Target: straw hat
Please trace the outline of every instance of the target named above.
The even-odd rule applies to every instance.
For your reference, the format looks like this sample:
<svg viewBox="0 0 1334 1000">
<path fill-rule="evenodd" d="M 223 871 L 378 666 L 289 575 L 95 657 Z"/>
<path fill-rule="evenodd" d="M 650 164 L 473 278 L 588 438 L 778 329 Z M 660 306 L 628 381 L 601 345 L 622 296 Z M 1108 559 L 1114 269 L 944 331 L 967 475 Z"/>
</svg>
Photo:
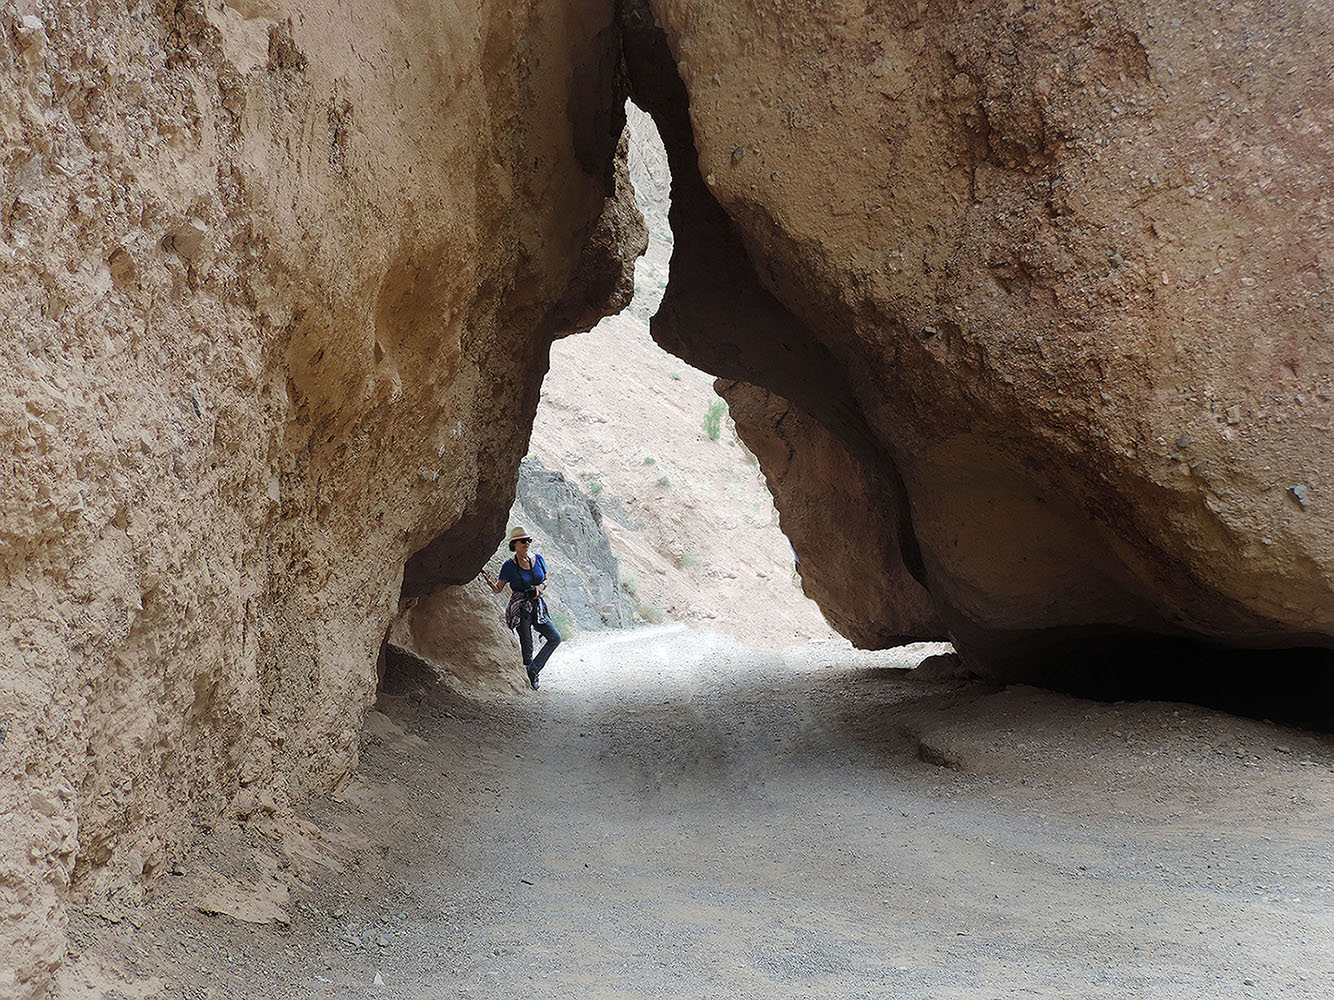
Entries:
<svg viewBox="0 0 1334 1000">
<path fill-rule="evenodd" d="M 519 540 L 526 540 L 531 541 L 531 537 L 521 525 L 515 525 L 511 530 L 507 539 L 510 552 L 515 550 L 515 543 Z"/>
</svg>

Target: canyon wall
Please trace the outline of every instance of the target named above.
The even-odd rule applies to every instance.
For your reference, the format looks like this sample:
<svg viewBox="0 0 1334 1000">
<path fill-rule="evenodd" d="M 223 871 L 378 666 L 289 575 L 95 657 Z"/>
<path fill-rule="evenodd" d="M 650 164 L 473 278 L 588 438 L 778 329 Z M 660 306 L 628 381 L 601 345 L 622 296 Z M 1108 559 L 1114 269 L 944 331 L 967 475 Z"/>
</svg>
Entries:
<svg viewBox="0 0 1334 1000">
<path fill-rule="evenodd" d="M 971 663 L 1008 676 L 1032 676 L 1047 660 L 1120 637 L 1179 636 L 1226 644 L 1275 647 L 1334 644 L 1334 345 L 1330 184 L 1334 177 L 1334 14 L 1329 6 L 988 0 L 945 2 L 626 0 L 621 9 L 634 99 L 654 115 L 672 160 L 675 248 L 670 282 L 652 331 L 663 345 L 724 378 L 742 436 L 784 468 L 766 467 L 791 537 L 832 621 L 861 642 L 891 641 L 919 616 L 910 601 L 876 618 L 866 603 L 867 578 L 914 579 L 926 590 L 939 628 Z M 787 458 L 829 444 L 857 467 L 829 476 L 829 464 Z M 870 545 L 825 545 L 831 529 Z M 882 498 L 842 502 L 871 482 Z M 834 517 L 795 516 L 834 504 Z"/>
<path fill-rule="evenodd" d="M 63 956 L 63 906 L 92 893 L 107 907 L 133 903 L 165 869 L 180 839 L 231 811 L 280 810 L 289 798 L 326 787 L 354 767 L 359 727 L 374 693 L 377 656 L 398 605 L 405 561 L 428 548 L 418 587 L 471 578 L 501 538 L 552 338 L 587 325 L 628 298 L 627 258 L 644 240 L 616 151 L 623 124 L 619 41 L 608 2 L 490 4 L 476 9 L 427 0 L 385 6 L 294 0 L 75 0 L 0 4 L 0 319 L 0 599 L 5 611 L 0 663 L 0 995 L 40 994 Z"/>
</svg>

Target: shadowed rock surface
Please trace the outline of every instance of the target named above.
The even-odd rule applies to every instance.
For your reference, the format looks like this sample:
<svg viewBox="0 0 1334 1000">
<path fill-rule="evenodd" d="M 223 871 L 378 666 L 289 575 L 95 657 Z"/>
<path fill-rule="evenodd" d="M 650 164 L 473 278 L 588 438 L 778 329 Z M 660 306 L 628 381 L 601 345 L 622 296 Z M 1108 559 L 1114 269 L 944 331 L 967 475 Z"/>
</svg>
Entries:
<svg viewBox="0 0 1334 1000">
<path fill-rule="evenodd" d="M 922 584 L 921 559 L 908 517 L 903 489 L 890 470 L 856 458 L 826 428 L 788 400 L 746 383 L 719 381 L 717 385 L 746 444 L 759 459 L 779 510 L 784 532 L 793 540 L 804 591 L 825 609 L 828 622 L 862 648 L 882 648 L 941 637 L 946 633 Z M 847 531 L 849 514 L 866 521 Z M 814 482 L 822 485 L 818 493 L 810 487 Z"/>
</svg>

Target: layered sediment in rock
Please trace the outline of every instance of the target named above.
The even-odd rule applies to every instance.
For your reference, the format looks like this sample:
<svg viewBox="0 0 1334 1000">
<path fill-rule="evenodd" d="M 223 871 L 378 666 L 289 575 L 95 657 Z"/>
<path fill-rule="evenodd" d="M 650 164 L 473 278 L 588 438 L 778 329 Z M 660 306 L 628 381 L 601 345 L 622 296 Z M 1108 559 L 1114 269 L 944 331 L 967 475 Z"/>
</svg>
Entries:
<svg viewBox="0 0 1334 1000">
<path fill-rule="evenodd" d="M 886 538 L 921 561 L 888 569 L 920 580 L 946 629 L 970 663 L 1030 677 L 1046 658 L 1117 635 L 1177 635 L 1245 646 L 1331 645 L 1334 635 L 1334 520 L 1321 513 L 1334 494 L 1334 342 L 1329 187 L 1334 119 L 1334 16 L 1322 6 L 1263 7 L 1236 18 L 1195 4 L 1153 3 L 1132 8 L 1083 3 L 703 4 L 695 0 L 631 0 L 622 9 L 634 98 L 654 114 L 672 159 L 675 258 L 654 337 L 695 364 L 780 394 L 821 425 L 862 468 L 851 479 L 903 484 L 882 503 L 839 510 L 845 536 Z M 859 602 L 860 573 L 846 572 L 843 591 L 821 588 L 826 611 L 862 642 L 877 629 Z M 791 530 L 805 570 L 833 582 L 846 551 L 797 518 Z M 822 475 L 790 475 L 776 486 L 780 508 L 816 509 L 840 494 Z M 739 414 L 738 429 L 752 442 L 783 434 L 781 406 L 763 405 Z"/>
<path fill-rule="evenodd" d="M 159 875 L 192 822 L 209 824 L 245 786 L 275 800 L 326 786 L 354 766 L 359 724 L 374 693 L 376 657 L 398 604 L 404 561 L 431 542 L 436 572 L 471 578 L 501 536 L 551 339 L 602 315 L 637 244 L 633 203 L 606 205 L 625 166 L 613 157 L 621 129 L 618 39 L 609 3 L 509 4 L 470 9 L 423 0 L 383 8 L 279 2 L 83 3 L 0 5 L 0 306 L 6 337 L 0 348 L 0 603 L 4 608 L 0 797 L 0 994 L 40 992 L 63 954 L 61 907 L 73 891 L 131 903 Z"/>
</svg>

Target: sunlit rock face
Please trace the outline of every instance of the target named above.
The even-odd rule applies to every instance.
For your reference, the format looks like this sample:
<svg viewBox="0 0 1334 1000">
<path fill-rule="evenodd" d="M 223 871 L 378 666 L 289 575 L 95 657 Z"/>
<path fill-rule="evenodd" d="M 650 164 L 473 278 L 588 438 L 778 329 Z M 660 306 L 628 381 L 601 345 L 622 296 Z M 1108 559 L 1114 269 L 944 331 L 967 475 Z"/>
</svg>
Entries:
<svg viewBox="0 0 1334 1000">
<path fill-rule="evenodd" d="M 502 534 L 551 339 L 606 312 L 635 246 L 633 204 L 613 205 L 624 94 L 617 95 L 618 39 L 609 2 L 327 4 L 280 0 L 0 4 L 0 486 L 0 603 L 4 607 L 0 795 L 0 995 L 41 993 L 64 953 L 62 906 L 74 892 L 131 902 L 161 874 L 184 832 L 234 808 L 259 816 L 296 794 L 325 787 L 354 766 L 359 726 L 374 692 L 377 654 L 399 601 L 404 561 L 426 545 L 461 578 L 474 574 Z"/>
<path fill-rule="evenodd" d="M 1324 5 L 1273 5 L 1224 11 L 1185 2 L 1132 5 L 1034 2 L 922 3 L 636 0 L 623 9 L 634 98 L 654 113 L 673 160 L 676 258 L 654 336 L 698 365 L 789 398 L 871 467 L 854 478 L 901 481 L 918 565 L 908 565 L 966 659 L 996 672 L 1029 676 L 1048 657 L 1118 635 L 1168 634 L 1246 646 L 1330 645 L 1334 634 L 1334 346 L 1330 185 L 1334 171 L 1334 10 Z M 841 531 L 864 539 L 901 522 L 874 504 L 840 510 Z M 849 549 L 794 531 L 803 564 L 832 577 Z M 875 623 L 834 595 L 825 609 L 852 636 L 875 635 Z M 838 494 L 816 476 L 776 492 L 815 508 Z M 737 424 L 748 440 L 775 430 L 757 425 L 783 409 L 747 407 Z"/>
</svg>

